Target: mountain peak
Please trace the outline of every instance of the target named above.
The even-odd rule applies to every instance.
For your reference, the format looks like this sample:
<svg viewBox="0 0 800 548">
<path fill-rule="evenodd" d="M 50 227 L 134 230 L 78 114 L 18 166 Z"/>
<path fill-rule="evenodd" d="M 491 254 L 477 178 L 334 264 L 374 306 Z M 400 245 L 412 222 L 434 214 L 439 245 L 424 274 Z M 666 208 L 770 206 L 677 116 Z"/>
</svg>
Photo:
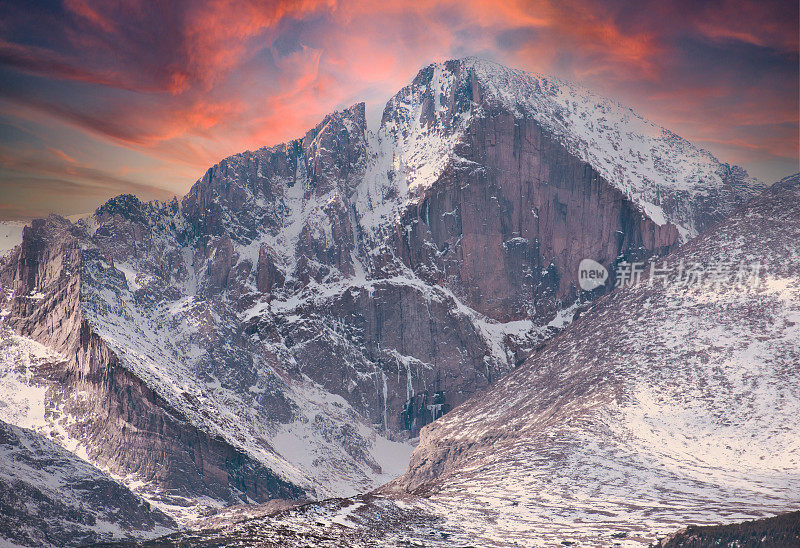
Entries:
<svg viewBox="0 0 800 548">
<path fill-rule="evenodd" d="M 690 210 L 708 206 L 713 200 L 730 201 L 739 204 L 766 187 L 741 168 L 721 162 L 706 150 L 695 146 L 685 139 L 637 114 L 630 108 L 596 94 L 581 86 L 552 77 L 509 68 L 493 61 L 474 57 L 429 64 L 419 72 L 411 87 L 427 88 L 439 96 L 449 89 L 459 90 L 457 114 L 467 117 L 489 111 L 508 112 L 516 119 L 532 119 L 553 135 L 573 154 L 594 168 L 608 181 L 641 206 L 645 213 L 660 224 L 670 222 L 678 226 L 684 239 L 694 236 L 715 221 L 709 218 L 700 218 Z M 680 199 L 684 204 L 671 203 Z"/>
<path fill-rule="evenodd" d="M 80 376 L 74 390 L 47 391 L 36 404 L 62 411 L 31 418 L 38 431 L 49 432 L 66 423 L 65 443 L 93 448 L 90 456 L 121 477 L 137 479 L 145 495 L 179 487 L 186 497 L 212 496 L 219 502 L 276 496 L 333 496 L 370 490 L 400 471 L 419 430 L 520 364 L 591 299 L 607 291 L 581 292 L 575 277 L 582 259 L 591 258 L 610 271 L 622 260 L 644 261 L 674 249 L 682 239 L 723 218 L 749 191 L 750 180 L 694 148 L 686 142 L 610 102 L 574 86 L 480 60 L 457 60 L 429 65 L 387 103 L 380 130 L 367 132 L 363 102 L 330 114 L 299 139 L 227 157 L 206 172 L 179 204 L 146 204 L 129 195 L 112 199 L 82 225 L 50 223 L 0 262 L 2 323 L 63 353 L 62 373 Z M 9 379 L 52 381 L 18 368 L 11 353 L 3 364 Z M 155 455 L 167 455 L 174 468 L 164 469 Z M 80 415 L 86 409 L 113 409 L 110 413 Z"/>
</svg>

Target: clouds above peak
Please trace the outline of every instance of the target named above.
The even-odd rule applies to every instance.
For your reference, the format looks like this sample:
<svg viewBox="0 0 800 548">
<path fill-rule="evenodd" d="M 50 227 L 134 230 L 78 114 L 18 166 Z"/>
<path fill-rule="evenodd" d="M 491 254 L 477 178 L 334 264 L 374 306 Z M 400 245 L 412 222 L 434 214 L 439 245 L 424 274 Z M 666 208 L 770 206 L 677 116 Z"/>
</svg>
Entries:
<svg viewBox="0 0 800 548">
<path fill-rule="evenodd" d="M 634 106 L 640 113 L 715 152 L 722 160 L 741 164 L 762 178 L 773 179 L 797 168 L 798 56 L 797 2 L 785 1 L 644 2 L 587 0 L 490 2 L 485 0 L 390 3 L 367 0 L 286 1 L 226 0 L 157 2 L 90 0 L 66 0 L 58 2 L 5 1 L 0 20 L 0 127 L 24 128 L 41 136 L 41 142 L 34 148 L 15 131 L 0 132 L 0 154 L 7 158 L 23 156 L 32 160 L 31 166 L 4 166 L 0 171 L 0 202 L 24 193 L 20 189 L 38 177 L 33 164 L 67 167 L 79 163 L 96 172 L 70 171 L 70 181 L 101 202 L 134 172 L 131 189 L 147 199 L 165 193 L 183 193 L 206 167 L 227 155 L 300 136 L 330 111 L 364 99 L 374 111 L 428 62 L 469 55 L 487 57 L 508 65 L 573 80 Z M 17 214 L 25 210 L 24 202 L 13 205 Z"/>
</svg>

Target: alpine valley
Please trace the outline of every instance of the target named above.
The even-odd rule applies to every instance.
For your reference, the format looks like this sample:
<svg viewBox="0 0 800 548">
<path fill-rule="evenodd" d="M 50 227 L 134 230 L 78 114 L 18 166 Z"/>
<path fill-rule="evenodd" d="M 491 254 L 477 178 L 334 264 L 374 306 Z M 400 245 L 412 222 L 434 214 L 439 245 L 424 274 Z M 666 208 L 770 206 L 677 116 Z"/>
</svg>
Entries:
<svg viewBox="0 0 800 548">
<path fill-rule="evenodd" d="M 77 222 L 54 216 L 0 229 L 0 509 L 17 521 L 0 526 L 0 539 L 17 546 L 56 546 L 165 537 L 153 545 L 369 546 L 414 543 L 428 545 L 646 545 L 689 522 L 712 526 L 800 509 L 800 204 L 797 176 L 769 187 L 625 107 L 573 84 L 469 58 L 428 65 L 387 103 L 377 130 L 367 128 L 364 103 L 330 114 L 299 140 L 228 157 L 210 169 L 180 201 L 143 202 L 131 195 L 117 196 Z M 633 261 L 675 264 L 760 264 L 750 285 L 647 283 L 611 290 L 618 265 Z M 612 273 L 608 284 L 588 293 L 578 287 L 578 264 L 589 257 Z"/>
</svg>

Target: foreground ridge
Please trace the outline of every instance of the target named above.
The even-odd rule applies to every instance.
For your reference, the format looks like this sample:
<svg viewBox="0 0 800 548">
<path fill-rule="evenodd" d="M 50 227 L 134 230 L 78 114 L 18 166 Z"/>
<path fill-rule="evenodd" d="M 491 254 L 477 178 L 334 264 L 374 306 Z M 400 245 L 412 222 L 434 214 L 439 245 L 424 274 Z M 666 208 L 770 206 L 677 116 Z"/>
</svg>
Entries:
<svg viewBox="0 0 800 548">
<path fill-rule="evenodd" d="M 742 285 L 729 278 L 682 285 L 674 274 L 651 285 L 648 281 L 612 292 L 527 359 L 526 363 L 424 430 L 407 473 L 381 490 L 424 495 L 427 509 L 461 523 L 494 523 L 474 528 L 475 537 L 503 544 L 497 539 L 516 539 L 522 542 L 556 538 L 595 545 L 618 531 L 633 543 L 647 543 L 686 522 L 705 524 L 735 521 L 796 509 L 800 484 L 800 442 L 790 425 L 800 406 L 800 380 L 797 375 L 800 307 L 800 176 L 779 182 L 725 221 L 666 258 L 666 264 L 697 264 L 711 268 L 721 264 L 760 264 L 758 277 Z"/>
</svg>

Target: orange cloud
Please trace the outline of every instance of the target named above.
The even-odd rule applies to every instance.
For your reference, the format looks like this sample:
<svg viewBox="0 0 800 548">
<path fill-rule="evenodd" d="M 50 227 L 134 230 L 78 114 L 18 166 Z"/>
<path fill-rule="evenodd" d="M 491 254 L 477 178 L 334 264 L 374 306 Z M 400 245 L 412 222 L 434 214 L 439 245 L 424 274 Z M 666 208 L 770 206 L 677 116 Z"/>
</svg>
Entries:
<svg viewBox="0 0 800 548">
<path fill-rule="evenodd" d="M 48 151 L 62 159 L 72 164 L 76 164 L 77 162 L 76 160 L 61 150 L 50 147 L 46 147 Z"/>
<path fill-rule="evenodd" d="M 797 123 L 797 2 L 720 0 L 703 3 L 689 1 L 513 0 L 501 3 L 485 0 L 422 0 L 412 3 L 390 3 L 373 0 L 233 0 L 177 1 L 158 5 L 138 0 L 112 3 L 95 0 L 66 0 L 61 13 L 11 0 L 0 34 L 0 66 L 8 77 L 0 95 L 0 116 L 27 116 L 60 120 L 83 132 L 174 167 L 174 174 L 188 168 L 202 170 L 225 155 L 301 136 L 331 110 L 365 99 L 376 109 L 428 62 L 470 55 L 485 56 L 512 66 L 575 80 L 631 104 L 643 114 L 691 139 L 700 139 L 728 161 L 756 158 L 755 165 L 778 161 L 776 169 L 763 171 L 769 179 L 797 157 L 797 133 L 786 134 L 785 123 Z M 47 144 L 51 152 L 69 165 L 67 147 L 56 141 Z M 71 177 L 88 176 L 76 170 Z"/>
</svg>

